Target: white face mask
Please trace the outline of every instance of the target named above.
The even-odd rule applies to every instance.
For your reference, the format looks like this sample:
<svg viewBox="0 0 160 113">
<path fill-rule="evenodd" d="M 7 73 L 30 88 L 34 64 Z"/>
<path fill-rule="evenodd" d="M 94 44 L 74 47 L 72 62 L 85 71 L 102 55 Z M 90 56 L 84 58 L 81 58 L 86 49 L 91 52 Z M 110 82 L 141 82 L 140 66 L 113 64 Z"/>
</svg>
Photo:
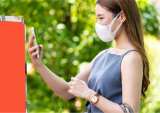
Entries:
<svg viewBox="0 0 160 113">
<path fill-rule="evenodd" d="M 114 30 L 116 31 L 112 31 L 112 27 L 115 21 L 119 15 L 117 15 L 112 21 L 111 23 L 107 25 L 103 25 L 98 23 L 96 23 L 95 28 L 97 34 L 100 39 L 104 42 L 109 42 L 113 40 L 116 36 L 117 31 L 118 31 L 122 24 L 122 21 L 119 26 L 118 24 L 118 27 Z"/>
</svg>

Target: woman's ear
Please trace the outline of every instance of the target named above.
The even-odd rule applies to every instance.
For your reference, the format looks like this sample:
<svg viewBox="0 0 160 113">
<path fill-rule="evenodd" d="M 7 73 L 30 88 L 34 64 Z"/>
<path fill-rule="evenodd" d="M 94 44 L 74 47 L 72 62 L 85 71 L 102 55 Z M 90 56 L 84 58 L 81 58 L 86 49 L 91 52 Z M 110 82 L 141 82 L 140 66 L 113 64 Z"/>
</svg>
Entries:
<svg viewBox="0 0 160 113">
<path fill-rule="evenodd" d="M 122 21 L 122 23 L 126 21 L 126 17 L 123 11 L 120 12 L 120 18 L 119 16 L 121 23 Z"/>
</svg>

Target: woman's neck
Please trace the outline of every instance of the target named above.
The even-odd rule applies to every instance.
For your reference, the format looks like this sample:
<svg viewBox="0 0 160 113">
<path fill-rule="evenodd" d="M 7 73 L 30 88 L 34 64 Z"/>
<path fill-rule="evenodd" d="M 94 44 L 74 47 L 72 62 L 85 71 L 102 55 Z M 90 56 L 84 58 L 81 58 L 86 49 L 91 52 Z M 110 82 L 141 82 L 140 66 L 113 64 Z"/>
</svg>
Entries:
<svg viewBox="0 0 160 113">
<path fill-rule="evenodd" d="M 115 48 L 119 49 L 123 49 L 127 50 L 130 49 L 134 49 L 133 45 L 130 43 L 127 35 L 125 31 L 124 29 L 121 33 L 121 35 L 120 33 L 118 37 L 116 37 L 115 42 Z"/>
</svg>

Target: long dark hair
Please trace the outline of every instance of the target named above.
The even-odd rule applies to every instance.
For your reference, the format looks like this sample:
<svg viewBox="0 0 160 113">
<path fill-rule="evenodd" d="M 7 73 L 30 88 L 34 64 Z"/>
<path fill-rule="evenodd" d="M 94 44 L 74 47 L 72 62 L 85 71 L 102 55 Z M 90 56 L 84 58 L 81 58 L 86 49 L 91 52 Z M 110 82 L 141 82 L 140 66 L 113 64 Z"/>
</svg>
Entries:
<svg viewBox="0 0 160 113">
<path fill-rule="evenodd" d="M 143 32 L 141 21 L 140 14 L 135 0 L 97 0 L 97 2 L 95 2 L 103 7 L 104 7 L 110 11 L 114 14 L 116 15 L 121 11 L 123 11 L 126 17 L 126 21 L 124 23 L 125 30 L 127 33 L 129 40 L 132 44 L 137 50 L 140 54 L 142 58 L 143 62 L 143 73 L 142 90 L 142 95 L 145 96 L 145 91 L 146 91 L 148 87 L 150 82 L 149 79 L 149 62 L 146 53 L 144 45 Z"/>
</svg>

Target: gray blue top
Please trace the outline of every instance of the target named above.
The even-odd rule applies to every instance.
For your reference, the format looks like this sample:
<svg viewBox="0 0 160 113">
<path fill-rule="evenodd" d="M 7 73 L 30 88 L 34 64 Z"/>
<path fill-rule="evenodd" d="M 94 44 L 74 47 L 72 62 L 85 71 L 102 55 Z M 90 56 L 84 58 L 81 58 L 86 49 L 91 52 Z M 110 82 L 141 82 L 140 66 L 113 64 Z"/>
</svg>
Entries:
<svg viewBox="0 0 160 113">
<path fill-rule="evenodd" d="M 121 104 L 122 102 L 122 91 L 121 74 L 121 64 L 123 57 L 127 54 L 132 51 L 137 51 L 135 50 L 129 50 L 123 54 L 121 55 L 114 54 L 107 51 L 107 49 L 105 50 L 103 50 L 92 62 L 91 72 L 89 76 L 87 84 L 89 85 L 87 86 L 97 92 L 104 97 L 116 103 Z M 93 105 L 88 101 L 87 101 L 86 105 L 88 113 L 103 113 L 102 111 L 95 106 Z"/>
</svg>

